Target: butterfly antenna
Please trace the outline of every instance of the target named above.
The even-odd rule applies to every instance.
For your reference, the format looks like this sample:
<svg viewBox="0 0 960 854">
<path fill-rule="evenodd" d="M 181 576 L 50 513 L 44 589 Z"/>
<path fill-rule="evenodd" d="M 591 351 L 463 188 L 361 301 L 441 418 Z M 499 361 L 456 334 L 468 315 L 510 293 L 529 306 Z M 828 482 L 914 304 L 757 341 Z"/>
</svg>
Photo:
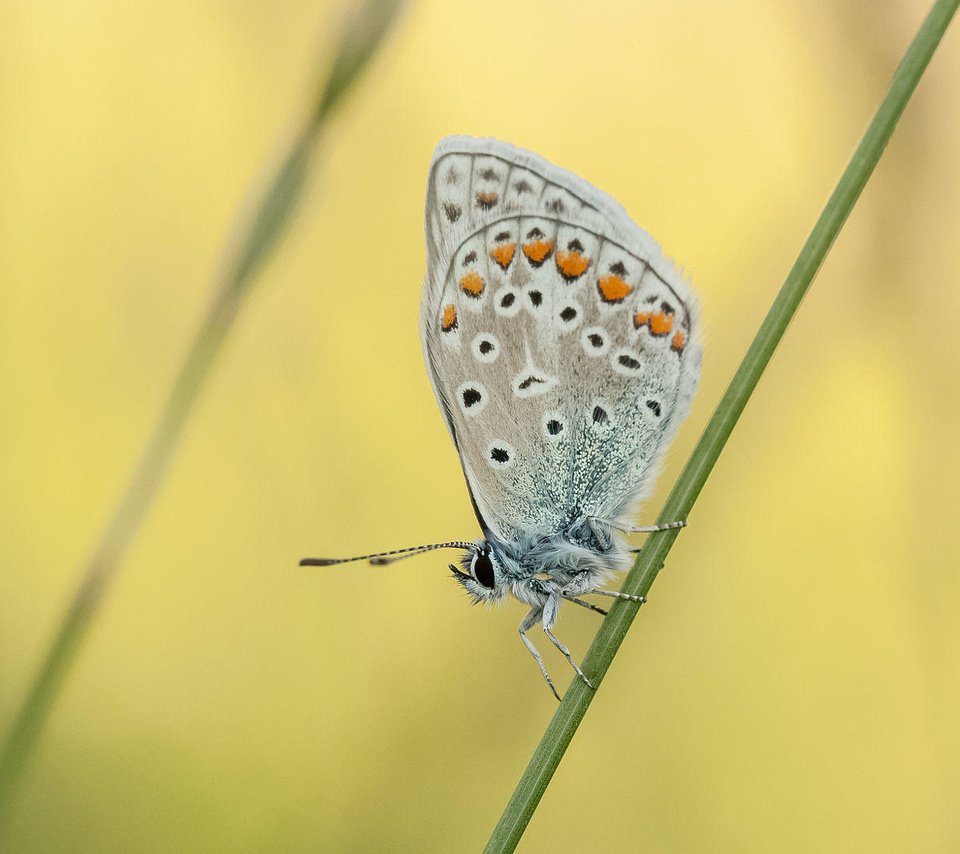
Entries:
<svg viewBox="0 0 960 854">
<path fill-rule="evenodd" d="M 344 563 L 367 560 L 374 565 L 384 565 L 431 551 L 446 548 L 457 548 L 467 550 L 476 549 L 475 543 L 463 541 L 451 541 L 446 543 L 431 544 L 345 558 L 304 558 L 299 562 L 299 566 L 330 566 Z"/>
</svg>

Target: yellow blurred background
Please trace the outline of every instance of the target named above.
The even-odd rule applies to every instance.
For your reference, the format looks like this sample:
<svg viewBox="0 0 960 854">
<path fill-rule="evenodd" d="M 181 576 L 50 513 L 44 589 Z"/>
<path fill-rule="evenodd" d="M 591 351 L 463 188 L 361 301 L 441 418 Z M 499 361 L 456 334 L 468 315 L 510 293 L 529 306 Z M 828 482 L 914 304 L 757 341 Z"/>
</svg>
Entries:
<svg viewBox="0 0 960 854">
<path fill-rule="evenodd" d="M 493 135 L 533 149 L 614 194 L 689 272 L 703 299 L 707 349 L 700 392 L 642 520 L 652 521 L 855 145 L 928 5 L 921 0 L 889 2 L 445 2 L 414 3 L 338 116 L 295 224 L 246 305 L 188 428 L 174 466 L 65 687 L 15 805 L 7 851 L 475 851 L 483 845 L 556 705 L 514 632 L 523 608 L 470 609 L 437 555 L 387 567 L 297 568 L 304 554 L 348 554 L 478 534 L 462 477 L 423 369 L 417 327 L 426 169 L 436 140 L 450 132 Z M 954 328 L 960 319 L 960 33 L 954 23 L 867 190 L 768 370 L 530 826 L 521 851 L 960 851 L 960 600 L 958 348 Z M 122 491 L 204 310 L 235 213 L 304 102 L 317 50 L 329 56 L 337 5 L 302 1 L 6 2 L 0 11 L 0 728 L 7 728 L 77 581 L 77 574 Z M 597 626 L 593 615 L 567 608 L 560 635 L 581 659 Z M 567 685 L 567 664 L 542 643 L 550 670 Z"/>
</svg>

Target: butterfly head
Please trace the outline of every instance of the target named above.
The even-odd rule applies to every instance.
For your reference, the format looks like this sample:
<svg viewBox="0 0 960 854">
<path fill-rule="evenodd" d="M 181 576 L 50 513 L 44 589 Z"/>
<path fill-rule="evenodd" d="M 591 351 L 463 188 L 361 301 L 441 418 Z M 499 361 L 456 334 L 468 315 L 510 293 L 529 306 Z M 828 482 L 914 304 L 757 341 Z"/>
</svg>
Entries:
<svg viewBox="0 0 960 854">
<path fill-rule="evenodd" d="M 482 602 L 499 602 L 507 595 L 508 587 L 505 559 L 488 541 L 482 540 L 471 544 L 461 559 L 461 569 L 453 564 L 449 565 L 454 577 L 470 595 L 475 604 Z"/>
</svg>

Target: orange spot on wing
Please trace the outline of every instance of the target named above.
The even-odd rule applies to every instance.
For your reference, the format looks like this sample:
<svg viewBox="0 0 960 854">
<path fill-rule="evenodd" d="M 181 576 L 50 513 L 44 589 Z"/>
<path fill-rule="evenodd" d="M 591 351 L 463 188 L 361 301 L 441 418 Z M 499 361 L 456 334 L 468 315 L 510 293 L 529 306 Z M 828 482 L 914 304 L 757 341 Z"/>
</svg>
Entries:
<svg viewBox="0 0 960 854">
<path fill-rule="evenodd" d="M 505 243 L 496 246 L 491 250 L 490 255 L 502 269 L 506 270 L 515 255 L 516 243 Z"/>
<path fill-rule="evenodd" d="M 451 304 L 444 307 L 441 320 L 441 330 L 444 332 L 449 332 L 457 327 L 457 314 L 456 307 Z"/>
<path fill-rule="evenodd" d="M 634 327 L 639 330 L 649 322 L 651 316 L 651 312 L 647 311 L 636 312 L 634 316 Z"/>
<path fill-rule="evenodd" d="M 681 354 L 685 345 L 685 337 L 682 331 L 678 330 L 674 335 L 671 342 L 671 349 Z"/>
<path fill-rule="evenodd" d="M 474 298 L 479 298 L 482 294 L 485 288 L 485 283 L 481 276 L 475 271 L 471 271 L 464 275 L 460 280 L 460 287 L 467 296 Z M 448 306 L 448 308 L 453 308 L 453 306 Z"/>
<path fill-rule="evenodd" d="M 563 277 L 568 280 L 576 279 L 586 271 L 590 263 L 590 259 L 580 253 L 579 251 L 559 251 L 556 256 L 556 264 L 558 269 Z"/>
<path fill-rule="evenodd" d="M 476 194 L 476 200 L 479 206 L 486 209 L 491 208 L 498 200 L 498 193 L 490 191 L 487 192 L 479 191 Z"/>
<path fill-rule="evenodd" d="M 619 303 L 629 295 L 632 291 L 633 287 L 620 277 L 615 275 L 600 277 L 597 284 L 599 293 L 604 301 L 610 303 Z"/>
<path fill-rule="evenodd" d="M 656 312 L 650 317 L 649 324 L 650 333 L 655 336 L 662 336 L 667 334 L 672 330 L 673 324 L 673 316 L 665 312 Z"/>
<path fill-rule="evenodd" d="M 534 240 L 523 245 L 522 249 L 525 256 L 535 265 L 540 265 L 548 256 L 554 247 L 554 241 L 550 240 Z"/>
</svg>

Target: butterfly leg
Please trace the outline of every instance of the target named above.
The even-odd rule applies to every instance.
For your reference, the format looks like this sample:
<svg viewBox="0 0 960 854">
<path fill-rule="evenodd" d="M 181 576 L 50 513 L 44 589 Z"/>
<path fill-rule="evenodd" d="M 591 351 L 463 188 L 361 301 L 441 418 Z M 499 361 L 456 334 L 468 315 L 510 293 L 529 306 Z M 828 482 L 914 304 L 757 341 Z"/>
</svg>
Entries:
<svg viewBox="0 0 960 854">
<path fill-rule="evenodd" d="M 624 599 L 642 604 L 644 604 L 649 600 L 644 596 L 638 596 L 617 591 L 610 591 L 597 588 L 586 592 L 590 594 L 606 596 L 618 599 Z"/>
<path fill-rule="evenodd" d="M 593 685 L 573 658 L 570 652 L 553 633 L 552 629 L 556 622 L 559 610 L 559 597 L 552 595 L 546 602 L 543 609 L 542 626 L 544 632 L 557 649 L 563 654 L 580 678 L 593 690 Z"/>
<path fill-rule="evenodd" d="M 640 526 L 622 525 L 606 522 L 606 524 L 615 529 L 625 533 L 650 533 L 674 529 L 683 528 L 687 526 L 686 520 L 681 520 L 661 524 L 657 524 L 649 526 Z"/>
<path fill-rule="evenodd" d="M 548 674 L 540 654 L 531 640 L 527 637 L 526 633 L 540 620 L 543 613 L 543 607 L 535 606 L 530 611 L 521 623 L 518 630 L 522 641 L 536 661 L 541 673 L 557 700 L 561 699 L 551 679 Z"/>
<path fill-rule="evenodd" d="M 609 612 L 589 602 L 574 596 L 566 594 L 562 594 L 564 599 L 580 606 L 591 610 L 604 616 Z"/>
</svg>

